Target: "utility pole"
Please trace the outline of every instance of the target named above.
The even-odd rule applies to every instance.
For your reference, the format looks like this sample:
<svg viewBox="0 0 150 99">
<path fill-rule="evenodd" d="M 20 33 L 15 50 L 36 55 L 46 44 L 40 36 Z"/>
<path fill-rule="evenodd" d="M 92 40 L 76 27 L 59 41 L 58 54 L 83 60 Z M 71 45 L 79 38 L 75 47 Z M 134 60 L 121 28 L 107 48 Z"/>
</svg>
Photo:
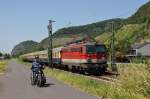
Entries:
<svg viewBox="0 0 150 99">
<path fill-rule="evenodd" d="M 49 67 L 53 67 L 52 55 L 53 51 L 53 46 L 52 43 L 53 45 L 52 40 L 52 23 L 56 21 L 50 20 L 49 19 L 48 32 L 48 63 Z"/>
<path fill-rule="evenodd" d="M 149 28 L 150 20 L 148 19 L 147 18 L 145 25 L 145 32 L 149 32 Z"/>
<path fill-rule="evenodd" d="M 117 72 L 118 71 L 117 68 L 115 60 L 115 27 L 114 22 L 111 22 L 111 29 L 112 33 L 111 40 L 111 65 L 112 71 Z"/>
</svg>

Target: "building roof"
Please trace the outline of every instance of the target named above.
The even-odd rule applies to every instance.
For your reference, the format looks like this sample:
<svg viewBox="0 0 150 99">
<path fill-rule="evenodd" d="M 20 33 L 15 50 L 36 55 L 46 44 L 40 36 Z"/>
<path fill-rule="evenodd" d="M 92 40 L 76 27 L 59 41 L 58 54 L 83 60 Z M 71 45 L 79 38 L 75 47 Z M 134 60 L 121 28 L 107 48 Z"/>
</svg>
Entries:
<svg viewBox="0 0 150 99">
<path fill-rule="evenodd" d="M 147 43 L 136 45 L 131 45 L 131 48 L 134 49 L 138 49 L 145 46 L 145 45 L 150 44 L 150 42 L 145 42 Z"/>
</svg>

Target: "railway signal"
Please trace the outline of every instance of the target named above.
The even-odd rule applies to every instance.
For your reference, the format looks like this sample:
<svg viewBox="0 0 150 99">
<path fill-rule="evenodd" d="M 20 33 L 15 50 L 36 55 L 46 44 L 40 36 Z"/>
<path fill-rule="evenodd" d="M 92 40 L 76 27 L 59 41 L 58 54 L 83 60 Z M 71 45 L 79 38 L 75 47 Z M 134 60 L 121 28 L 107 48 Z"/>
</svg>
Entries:
<svg viewBox="0 0 150 99">
<path fill-rule="evenodd" d="M 49 67 L 53 67 L 52 56 L 53 47 L 52 42 L 52 23 L 56 21 L 50 20 L 49 19 L 48 32 L 48 63 Z"/>
</svg>

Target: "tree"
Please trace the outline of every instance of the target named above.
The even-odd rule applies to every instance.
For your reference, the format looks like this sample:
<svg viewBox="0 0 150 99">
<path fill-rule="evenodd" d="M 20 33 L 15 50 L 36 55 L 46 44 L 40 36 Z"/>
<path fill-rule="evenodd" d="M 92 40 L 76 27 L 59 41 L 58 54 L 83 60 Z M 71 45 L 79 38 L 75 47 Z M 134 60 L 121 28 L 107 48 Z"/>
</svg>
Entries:
<svg viewBox="0 0 150 99">
<path fill-rule="evenodd" d="M 4 57 L 4 59 L 10 59 L 10 54 L 7 53 L 3 55 Z"/>
<path fill-rule="evenodd" d="M 0 57 L 4 56 L 3 55 L 0 51 Z"/>
</svg>

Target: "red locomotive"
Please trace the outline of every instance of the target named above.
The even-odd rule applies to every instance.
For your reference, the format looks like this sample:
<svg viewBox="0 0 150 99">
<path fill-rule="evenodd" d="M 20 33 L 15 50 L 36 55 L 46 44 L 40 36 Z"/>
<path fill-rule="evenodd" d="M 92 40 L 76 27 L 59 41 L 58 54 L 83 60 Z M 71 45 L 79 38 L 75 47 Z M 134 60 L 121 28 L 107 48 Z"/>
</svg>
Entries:
<svg viewBox="0 0 150 99">
<path fill-rule="evenodd" d="M 61 64 L 67 65 L 70 68 L 74 71 L 80 71 L 90 73 L 104 73 L 106 71 L 107 67 L 107 55 L 106 48 L 104 44 L 87 43 L 83 44 L 73 44 L 68 46 L 61 49 Z"/>
</svg>

